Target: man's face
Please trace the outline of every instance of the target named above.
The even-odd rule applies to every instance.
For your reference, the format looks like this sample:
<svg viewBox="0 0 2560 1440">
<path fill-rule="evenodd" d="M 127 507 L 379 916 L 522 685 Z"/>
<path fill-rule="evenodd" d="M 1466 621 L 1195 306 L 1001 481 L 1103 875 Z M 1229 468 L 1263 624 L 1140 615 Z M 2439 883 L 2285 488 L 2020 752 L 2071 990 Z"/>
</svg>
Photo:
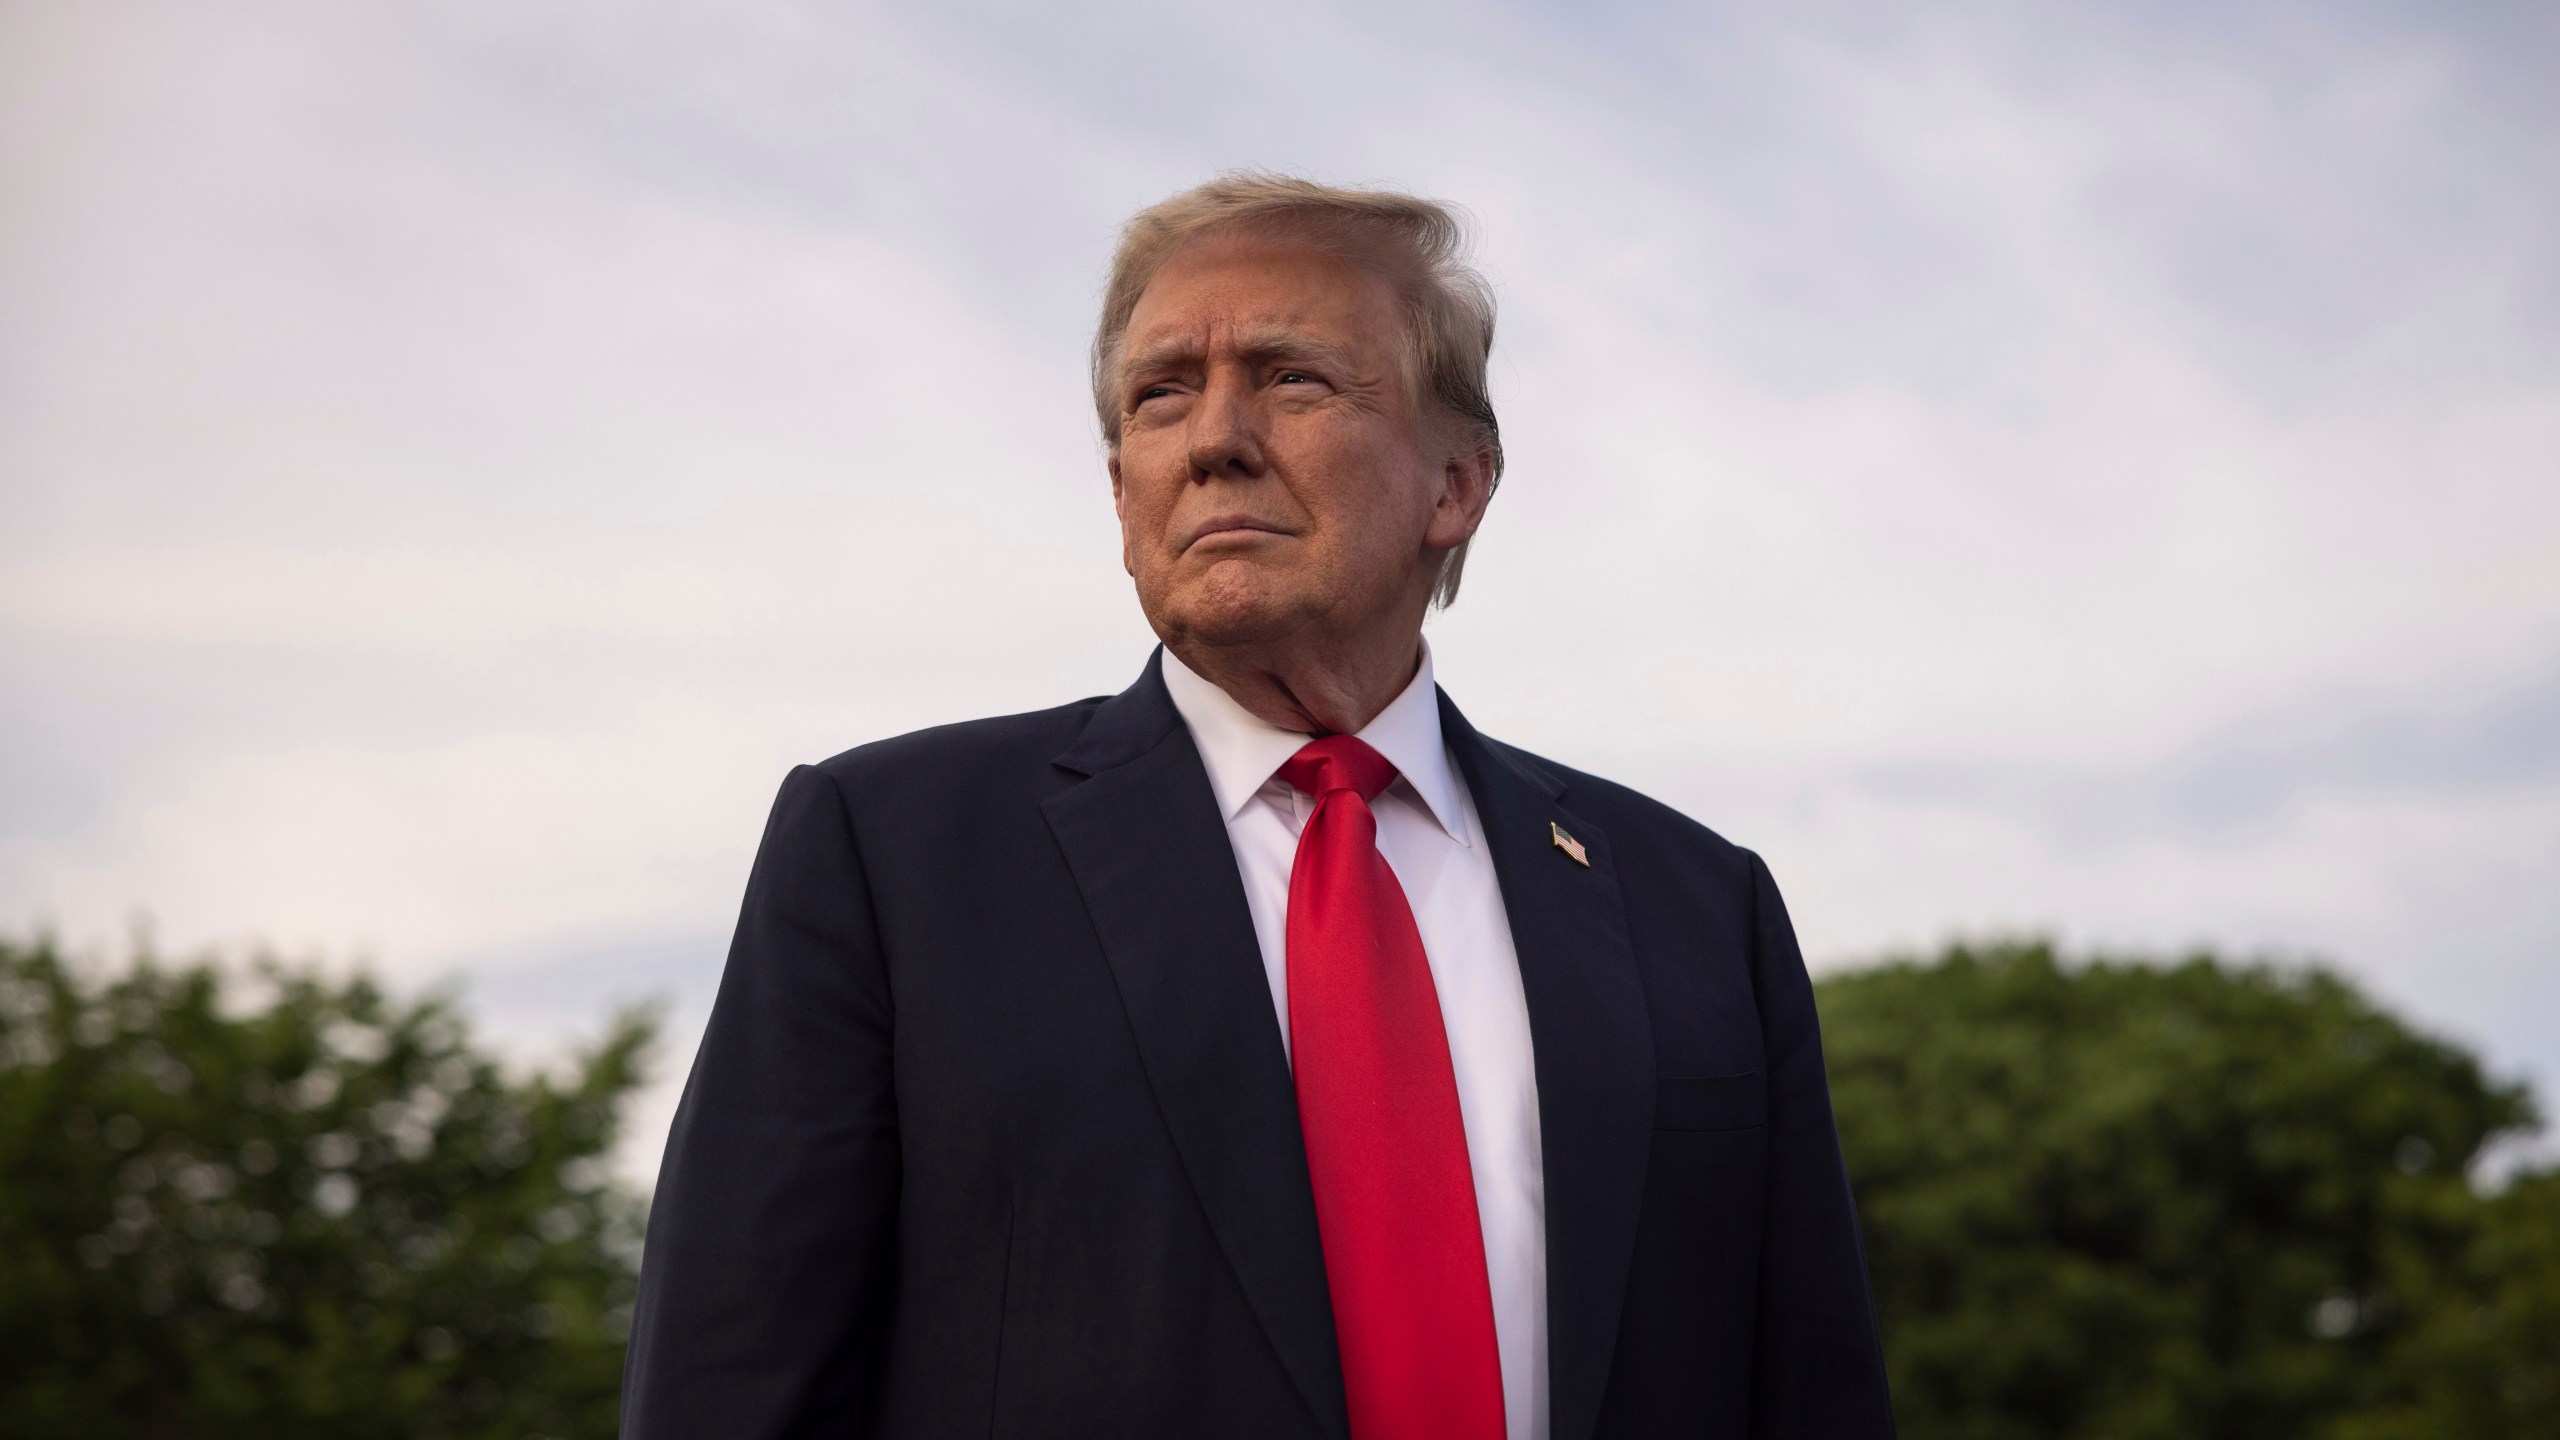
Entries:
<svg viewBox="0 0 2560 1440">
<path fill-rule="evenodd" d="M 1151 278 L 1130 319 L 1117 380 L 1122 439 L 1111 469 L 1127 564 L 1150 622 L 1168 644 L 1245 645 L 1281 640 L 1294 632 L 1345 634 L 1373 624 L 1418 623 L 1443 555 L 1474 532 L 1489 494 L 1490 473 L 1444 422 L 1420 423 L 1401 370 L 1401 306 L 1387 281 L 1302 239 L 1242 232 L 1210 235 L 1180 251 Z"/>
</svg>

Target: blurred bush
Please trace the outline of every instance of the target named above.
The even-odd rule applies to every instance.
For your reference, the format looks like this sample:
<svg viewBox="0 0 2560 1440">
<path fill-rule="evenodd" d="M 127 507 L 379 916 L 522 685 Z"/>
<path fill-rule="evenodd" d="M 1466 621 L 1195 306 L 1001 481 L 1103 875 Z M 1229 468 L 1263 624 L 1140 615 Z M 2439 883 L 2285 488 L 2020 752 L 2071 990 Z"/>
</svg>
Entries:
<svg viewBox="0 0 2560 1440">
<path fill-rule="evenodd" d="M 2064 963 L 2047 946 L 1973 948 L 1828 978 L 1818 987 L 1842 1143 L 1858 1191 L 1902 1431 L 1909 1440 L 2117 1440 L 2290 1437 L 2380 1440 L 2560 1435 L 2560 1177 L 2527 1174 L 2488 1196 L 2472 1180 L 2485 1148 L 2534 1124 L 2523 1090 L 2489 1083 L 2471 1054 L 2411 1030 L 2332 974 L 2191 960 L 2183 964 Z"/>
<path fill-rule="evenodd" d="M 1902 1427 L 1908 1440 L 2397 1440 L 2560 1436 L 2560 1174 L 2526 1172 L 2478 1185 L 2483 1152 L 2534 1123 L 2525 1093 L 2487 1080 L 2474 1056 L 2410 1029 L 2333 975 L 2196 960 L 2174 966 L 2068 961 L 2033 944 L 1971 948 L 1827 978 L 1818 986 L 1843 1144 L 1859 1193 Z M 610 1436 L 643 1215 L 603 1166 L 652 1024 L 626 1014 L 561 1077 L 511 1078 L 472 1042 L 447 1000 L 394 1003 L 370 983 L 263 965 L 244 974 L 141 958 L 110 979 L 67 964 L 48 945 L 0 947 L 0 1437 Z"/>
<path fill-rule="evenodd" d="M 640 1201 L 611 1184 L 604 1162 L 653 1022 L 625 1014 L 565 1078 L 512 1079 L 472 1042 L 447 1000 L 394 1003 L 372 984 L 263 964 L 244 976 L 201 963 L 168 967 L 144 955 L 113 979 L 95 979 L 41 943 L 0 943 L 0 1378 L 0 1434 L 22 1440 L 80 1437 L 611 1437 L 642 1217 Z"/>
</svg>

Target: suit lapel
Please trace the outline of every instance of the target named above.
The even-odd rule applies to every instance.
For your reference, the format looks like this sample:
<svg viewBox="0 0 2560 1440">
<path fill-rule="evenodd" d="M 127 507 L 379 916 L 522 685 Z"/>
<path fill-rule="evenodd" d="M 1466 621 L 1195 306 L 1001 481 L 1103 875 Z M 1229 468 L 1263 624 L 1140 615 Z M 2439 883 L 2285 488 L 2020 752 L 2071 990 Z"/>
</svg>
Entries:
<svg viewBox="0 0 2560 1440">
<path fill-rule="evenodd" d="M 1080 888 L 1114 977 L 1160 1109 L 1212 1229 L 1265 1331 L 1327 1434 L 1341 1440 L 1349 1430 L 1337 1343 L 1293 1088 L 1256 936 L 1228 836 L 1202 762 L 1162 682 L 1160 653 L 1132 689 L 1104 703 L 1059 765 L 1089 778 L 1045 801 L 1043 809 Z"/>
<path fill-rule="evenodd" d="M 1612 1365 L 1649 1155 L 1655 1083 L 1648 1013 L 1619 889 L 1614 852 L 1605 831 L 1566 808 L 1560 780 L 1475 732 L 1444 694 L 1440 698 L 1443 730 L 1483 822 L 1511 927 L 1530 1017 L 1541 1126 L 1548 1286 L 1552 1440 L 1585 1440 L 1594 1429 Z M 1558 825 L 1586 848 L 1588 867 L 1574 863 L 1554 842 L 1550 825 Z"/>
</svg>

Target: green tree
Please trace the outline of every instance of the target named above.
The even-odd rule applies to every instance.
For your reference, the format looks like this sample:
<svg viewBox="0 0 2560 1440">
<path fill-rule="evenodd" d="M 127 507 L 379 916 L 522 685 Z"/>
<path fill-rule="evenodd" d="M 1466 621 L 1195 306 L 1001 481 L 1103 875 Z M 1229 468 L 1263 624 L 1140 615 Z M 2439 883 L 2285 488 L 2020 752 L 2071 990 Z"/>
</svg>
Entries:
<svg viewBox="0 0 2560 1440">
<path fill-rule="evenodd" d="M 612 1436 L 618 1381 L 642 1215 L 639 1201 L 610 1182 L 604 1162 L 653 1022 L 624 1014 L 566 1077 L 514 1079 L 478 1050 L 447 999 L 395 1003 L 372 983 L 261 963 L 244 978 L 209 962 L 170 966 L 143 955 L 113 978 L 95 978 L 41 942 L 0 944 L 0 1372 L 0 1434 L 32 1440 L 66 1437 Z"/>
<path fill-rule="evenodd" d="M 2406 1382 L 2391 1402 L 2340 1428 L 2344 1440 L 2385 1440 L 2560 1435 L 2560 1172 L 2525 1175 L 2484 1202 L 2461 1270 L 2438 1278 L 2397 1358 Z"/>
<path fill-rule="evenodd" d="M 2485 1145 L 2534 1123 L 2525 1092 L 2489 1082 L 2473 1056 L 2400 1024 L 2329 973 L 2193 959 L 2174 965 L 2063 962 L 2043 944 L 1970 948 L 1825 979 L 1819 991 L 1842 1141 L 1859 1194 L 1899 1414 L 1913 1440 L 2182 1440 L 2560 1434 L 2549 1398 L 2560 1263 L 2551 1180 L 2530 1177 L 2500 1197 L 2482 1197 L 2468 1178 Z"/>
</svg>

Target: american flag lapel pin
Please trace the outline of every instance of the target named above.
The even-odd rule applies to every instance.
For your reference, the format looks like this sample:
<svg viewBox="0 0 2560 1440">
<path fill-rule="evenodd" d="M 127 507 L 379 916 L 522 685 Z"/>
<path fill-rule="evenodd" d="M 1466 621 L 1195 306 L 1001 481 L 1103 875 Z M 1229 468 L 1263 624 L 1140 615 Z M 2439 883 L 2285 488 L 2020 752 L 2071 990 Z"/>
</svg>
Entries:
<svg viewBox="0 0 2560 1440">
<path fill-rule="evenodd" d="M 1585 846 L 1562 829 L 1560 823 L 1550 821 L 1553 844 L 1576 863 L 1586 868 L 1590 865 Z"/>
</svg>

